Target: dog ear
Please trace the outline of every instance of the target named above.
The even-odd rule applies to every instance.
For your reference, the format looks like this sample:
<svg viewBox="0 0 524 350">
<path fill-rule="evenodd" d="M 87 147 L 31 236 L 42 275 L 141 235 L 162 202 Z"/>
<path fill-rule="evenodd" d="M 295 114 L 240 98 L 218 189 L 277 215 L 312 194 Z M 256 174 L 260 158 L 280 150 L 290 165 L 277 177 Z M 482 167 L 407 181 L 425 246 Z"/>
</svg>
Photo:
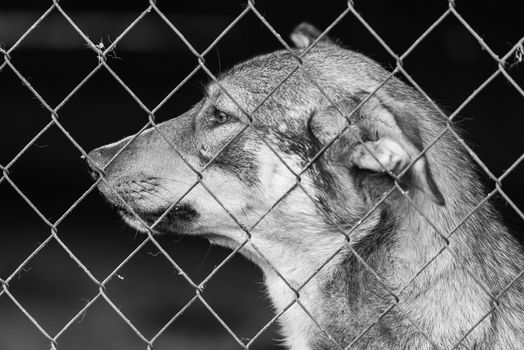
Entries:
<svg viewBox="0 0 524 350">
<path fill-rule="evenodd" d="M 444 205 L 445 201 L 433 178 L 431 170 L 425 155 L 418 157 L 423 148 L 421 137 L 414 115 L 408 112 L 406 107 L 392 99 L 388 98 L 372 96 L 360 107 L 359 111 L 353 113 L 351 130 L 344 133 L 339 140 L 327 154 L 329 158 L 340 162 L 343 158 L 349 166 L 353 166 L 376 173 L 383 173 L 387 170 L 396 175 L 401 173 L 412 161 L 416 160 L 406 173 L 400 178 L 401 182 L 421 191 L 433 201 L 439 205 Z M 358 104 L 357 100 L 351 100 L 312 115 L 309 125 L 310 132 L 323 144 L 329 142 L 349 124 L 340 112 L 349 115 Z M 350 132 L 359 134 L 364 143 L 359 142 Z"/>
<path fill-rule="evenodd" d="M 295 46 L 300 49 L 306 48 L 310 46 L 320 35 L 322 32 L 312 25 L 306 22 L 304 22 L 295 27 L 295 28 L 290 35 L 290 38 Z M 325 34 L 319 41 L 316 45 L 335 45 Z"/>
<path fill-rule="evenodd" d="M 424 148 L 416 118 L 404 104 L 380 93 L 380 97 L 374 95 L 365 102 L 360 111 L 362 117 L 361 126 L 369 136 L 370 140 L 356 144 L 352 147 L 349 155 L 351 163 L 359 168 L 375 172 L 384 172 L 388 170 L 394 174 L 400 174 L 409 164 L 414 163 L 400 180 L 406 182 L 422 192 L 438 205 L 445 205 L 445 200 L 434 180 L 426 155 L 419 155 Z"/>
</svg>

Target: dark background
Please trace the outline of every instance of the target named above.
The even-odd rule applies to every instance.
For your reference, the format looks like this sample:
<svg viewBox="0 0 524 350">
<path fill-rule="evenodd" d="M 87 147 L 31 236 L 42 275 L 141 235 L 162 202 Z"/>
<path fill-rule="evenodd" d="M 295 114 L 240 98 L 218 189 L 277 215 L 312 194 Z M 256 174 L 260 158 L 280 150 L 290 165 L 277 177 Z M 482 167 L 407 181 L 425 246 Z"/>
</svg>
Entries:
<svg viewBox="0 0 524 350">
<path fill-rule="evenodd" d="M 450 114 L 497 69 L 497 64 L 455 17 L 449 16 L 406 58 L 404 67 L 423 89 Z M 125 36 L 107 62 L 145 105 L 152 109 L 197 66 L 197 59 L 156 13 L 151 12 Z M 11 62 L 53 109 L 98 63 L 97 56 L 56 9 L 11 53 Z M 10 281 L 9 291 L 52 337 L 63 328 L 97 292 L 98 288 L 53 239 Z M 153 245 L 149 244 L 127 263 L 107 285 L 107 292 L 113 302 L 147 338 L 152 338 L 194 295 L 194 291 Z M 10 178 L 51 223 L 55 221 L 92 185 L 80 153 L 58 128 L 53 125 L 9 169 Z M 466 132 L 469 144 L 495 175 L 499 176 L 521 156 L 524 148 L 524 97 L 500 75 L 468 104 L 457 121 Z M 147 123 L 148 116 L 113 77 L 102 68 L 59 110 L 59 121 L 85 151 L 136 132 Z M 110 274 L 144 238 L 125 226 L 94 190 L 58 226 L 58 236 L 100 281 Z M 240 339 L 252 338 L 272 317 L 271 306 L 263 292 L 261 272 L 241 257 L 234 257 L 210 280 L 203 292 L 204 298 Z M 6 166 L 50 120 L 50 114 L 7 66 L 0 74 L 0 165 Z M 447 9 L 447 1 L 369 1 L 356 1 L 356 9 L 399 56 Z M 32 251 L 50 235 L 50 229 L 5 179 L 0 184 L 0 278 L 7 279 Z M 58 349 L 144 349 L 145 345 L 127 324 L 100 298 L 58 340 Z M 159 1 L 158 6 L 199 52 L 204 51 L 244 8 L 242 1 Z M 481 2 L 456 1 L 457 10 L 498 56 L 502 57 L 524 34 L 518 1 Z M 148 5 L 147 1 L 62 1 L 60 5 L 91 40 L 108 46 Z M 235 349 L 240 347 L 207 309 L 198 300 L 159 337 L 154 349 Z M 281 48 L 281 44 L 253 13 L 248 13 L 205 57 L 207 66 L 216 73 L 254 55 Z M 346 8 L 346 1 L 259 1 L 255 6 L 285 39 L 295 25 L 307 20 L 323 30 Z M 196 283 L 202 281 L 229 253 L 202 240 L 176 236 L 158 237 L 164 248 Z M 49 343 L 6 294 L 0 297 L 0 349 L 49 349 Z M 50 5 L 50 1 L 19 1 L 0 4 L 0 42 L 7 51 Z M 350 48 L 367 54 L 392 69 L 396 62 L 350 12 L 330 33 Z M 202 86 L 210 79 L 200 71 L 162 106 L 156 115 L 158 122 L 177 116 L 201 98 Z M 523 174 L 524 166 L 520 164 L 502 183 L 502 188 L 520 208 L 524 208 Z M 253 348 L 277 349 L 280 337 L 273 325 L 255 342 Z M 510 226 L 524 233 L 522 220 L 503 200 L 498 203 Z M 523 65 L 514 54 L 505 65 L 510 75 L 523 87 Z"/>
</svg>

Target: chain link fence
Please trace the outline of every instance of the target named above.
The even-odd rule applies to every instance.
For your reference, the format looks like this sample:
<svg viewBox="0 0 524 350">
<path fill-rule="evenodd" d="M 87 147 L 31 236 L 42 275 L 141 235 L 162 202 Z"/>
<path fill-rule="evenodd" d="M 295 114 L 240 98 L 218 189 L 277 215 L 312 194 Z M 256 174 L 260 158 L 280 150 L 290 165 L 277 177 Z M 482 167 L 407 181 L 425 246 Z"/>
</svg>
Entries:
<svg viewBox="0 0 524 350">
<path fill-rule="evenodd" d="M 0 185 L 12 187 L 50 229 L 50 234 L 24 261 L 7 276 L 1 276 L 0 298 L 8 298 L 31 322 L 48 341 L 50 349 L 58 349 L 61 336 L 76 322 L 80 320 L 95 302 L 103 299 L 142 341 L 146 349 L 153 349 L 157 341 L 176 320 L 194 303 L 201 303 L 218 321 L 241 348 L 249 349 L 292 305 L 298 305 L 325 336 L 331 340 L 333 349 L 350 349 L 383 317 L 393 310 L 400 301 L 400 293 L 408 287 L 415 278 L 444 252 L 455 254 L 446 248 L 455 232 L 477 209 L 494 196 L 499 195 L 524 221 L 524 214 L 502 188 L 502 182 L 524 159 L 524 152 L 501 174 L 494 174 L 452 127 L 452 123 L 460 112 L 497 77 L 503 77 L 524 99 L 524 90 L 507 71 L 509 65 L 522 63 L 524 36 L 502 56 L 497 55 L 458 11 L 453 0 L 449 0 L 447 8 L 407 50 L 401 53 L 394 52 L 359 12 L 355 4 L 350 0 L 344 11 L 328 26 L 311 46 L 297 54 L 288 44 L 259 10 L 255 1 L 248 1 L 238 15 L 205 50 L 199 52 L 170 19 L 164 13 L 161 6 L 154 1 L 145 2 L 143 11 L 107 47 L 90 39 L 64 9 L 59 1 L 55 0 L 33 25 L 10 47 L 0 47 L 3 58 L 0 71 L 11 70 L 50 114 L 49 122 L 7 164 L 0 164 L 1 174 Z M 355 111 L 367 101 L 394 76 L 399 75 L 409 82 L 449 123 L 440 133 L 401 174 L 396 175 L 385 169 L 395 180 L 395 184 L 377 204 L 363 217 L 362 221 L 372 214 L 391 193 L 397 190 L 404 193 L 398 179 L 446 133 L 453 135 L 468 152 L 478 165 L 497 186 L 449 232 L 441 232 L 407 195 L 406 198 L 435 231 L 442 241 L 442 248 L 398 291 L 389 290 L 385 282 L 381 284 L 395 300 L 375 322 L 371 324 L 347 346 L 340 345 L 320 324 L 300 300 L 301 291 L 324 266 L 343 249 L 350 249 L 364 266 L 381 282 L 381 276 L 368 265 L 349 244 L 342 246 L 311 275 L 306 278 L 298 287 L 292 285 L 250 240 L 252 231 L 291 191 L 303 191 L 317 206 L 319 211 L 325 211 L 301 183 L 301 177 L 348 127 L 327 144 L 299 171 L 294 171 L 276 151 L 273 145 L 260 134 L 249 123 L 203 167 L 198 169 L 184 159 L 199 179 L 152 225 L 148 226 L 126 202 L 126 207 L 141 222 L 150 228 L 147 238 L 103 279 L 97 278 L 84 263 L 60 237 L 60 225 L 101 182 L 106 182 L 103 169 L 99 169 L 97 181 L 56 220 L 50 220 L 10 176 L 10 169 L 39 138 L 51 128 L 57 127 L 83 157 L 88 158 L 87 152 L 68 131 L 60 120 L 61 109 L 98 71 L 105 70 L 132 98 L 148 116 L 147 123 L 127 142 L 127 146 L 148 128 L 154 128 L 160 133 L 155 118 L 157 111 L 185 84 L 198 72 L 205 72 L 252 122 L 253 115 L 298 69 L 309 75 L 302 65 L 302 58 L 347 15 L 356 18 L 394 59 L 397 63 L 388 77 L 369 95 L 358 106 Z M 451 114 L 446 114 L 423 90 L 404 67 L 404 62 L 417 46 L 445 20 L 451 17 L 456 18 L 489 55 L 498 68 L 481 84 Z M 253 130 L 261 140 L 296 178 L 296 182 L 251 226 L 247 227 L 224 206 L 221 201 L 205 184 L 205 171 L 212 164 L 222 151 L 247 129 Z M 196 283 L 159 243 L 153 233 L 155 226 L 197 185 L 203 186 L 245 233 L 245 241 L 235 249 L 200 283 Z M 206 56 L 237 24 L 247 14 L 254 14 L 263 26 L 277 39 L 283 48 L 296 58 L 296 66 L 254 110 L 248 110 L 232 97 L 206 64 Z M 205 299 L 202 292 L 210 280 L 246 245 L 250 245 L 274 271 L 295 295 L 294 299 L 248 340 L 238 336 Z M 147 15 L 157 16 L 168 25 L 174 35 L 183 41 L 194 57 L 195 67 L 159 104 L 150 109 L 106 61 L 122 39 Z M 145 336 L 109 295 L 106 290 L 106 286 L 132 258 L 148 244 L 153 244 L 194 290 L 194 296 L 152 337 Z M 82 38 L 85 43 L 98 57 L 98 64 L 56 106 L 47 102 L 11 59 L 11 55 L 48 15 L 59 13 Z M 30 312 L 11 290 L 10 284 L 24 269 L 51 242 L 56 242 L 98 288 L 98 293 L 91 299 L 56 333 L 50 333 Z M 497 307 L 499 298 L 524 274 L 522 270 L 498 295 L 492 295 L 473 273 L 469 272 L 470 277 L 477 282 L 493 303 L 493 307 L 468 330 L 450 349 L 457 349 L 465 338 Z M 441 349 L 407 313 L 402 314 L 436 349 Z M 358 225 L 348 231 L 332 223 L 350 243 L 352 233 Z M 183 159 L 183 155 L 171 144 L 171 149 Z M 106 167 L 123 151 L 125 147 L 112 157 Z M 339 110 L 340 115 L 348 120 L 354 114 L 346 115 Z M 311 79 L 311 83 L 322 91 L 321 86 Z M 162 135 L 168 143 L 170 138 Z M 322 92 L 328 100 L 329 95 Z"/>
</svg>

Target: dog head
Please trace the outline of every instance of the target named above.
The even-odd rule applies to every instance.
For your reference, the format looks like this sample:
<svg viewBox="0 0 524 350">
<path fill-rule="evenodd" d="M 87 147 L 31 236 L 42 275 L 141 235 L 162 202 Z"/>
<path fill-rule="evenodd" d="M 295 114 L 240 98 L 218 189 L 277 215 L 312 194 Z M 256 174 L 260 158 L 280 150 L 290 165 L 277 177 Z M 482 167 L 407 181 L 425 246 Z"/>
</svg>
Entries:
<svg viewBox="0 0 524 350">
<path fill-rule="evenodd" d="M 291 258 L 314 245 L 322 248 L 321 241 L 334 242 L 343 238 L 332 225 L 348 229 L 366 213 L 372 205 L 394 185 L 393 177 L 402 173 L 399 184 L 412 196 L 442 206 L 444 199 L 434 179 L 430 152 L 419 154 L 432 137 L 430 125 L 437 123 L 413 90 L 393 77 L 376 92 L 389 73 L 367 57 L 337 46 L 329 40 L 320 38 L 317 30 L 308 25 L 301 25 L 290 36 L 297 47 L 292 53 L 285 50 L 262 55 L 238 64 L 207 86 L 204 98 L 185 113 L 134 136 L 96 149 L 89 153 L 89 165 L 96 172 L 105 174 L 98 188 L 131 226 L 144 231 L 153 224 L 153 232 L 172 232 L 202 235 L 217 243 L 235 248 L 249 237 L 260 249 Z M 257 252 L 246 246 L 243 253 L 257 260 Z M 388 197 L 390 202 L 403 200 L 397 190 Z"/>
</svg>

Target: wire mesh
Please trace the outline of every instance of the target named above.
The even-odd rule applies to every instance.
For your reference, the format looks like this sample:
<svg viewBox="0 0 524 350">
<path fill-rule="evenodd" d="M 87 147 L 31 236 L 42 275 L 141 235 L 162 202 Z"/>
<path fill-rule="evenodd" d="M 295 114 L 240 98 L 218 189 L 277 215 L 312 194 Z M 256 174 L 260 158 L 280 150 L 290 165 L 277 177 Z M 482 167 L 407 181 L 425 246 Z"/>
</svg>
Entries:
<svg viewBox="0 0 524 350">
<path fill-rule="evenodd" d="M 156 341 L 193 303 L 200 302 L 214 316 L 241 348 L 247 349 L 274 323 L 288 310 L 295 305 L 301 308 L 318 330 L 324 334 L 334 348 L 350 349 L 381 319 L 394 309 L 401 313 L 422 336 L 436 349 L 442 349 L 401 307 L 401 292 L 408 288 L 418 275 L 446 251 L 455 258 L 455 253 L 448 249 L 450 239 L 459 227 L 487 201 L 496 194 L 500 195 L 524 221 L 524 215 L 502 188 L 502 180 L 524 160 L 524 153 L 505 171 L 499 176 L 495 175 L 452 127 L 452 121 L 495 77 L 502 76 L 524 99 L 524 91 L 508 73 L 507 68 L 512 58 L 522 59 L 524 36 L 504 56 L 499 57 L 456 9 L 454 1 L 448 1 L 448 7 L 403 54 L 396 54 L 364 18 L 359 14 L 352 1 L 309 47 L 298 54 L 292 49 L 258 9 L 254 1 L 249 0 L 237 16 L 217 37 L 207 48 L 200 53 L 164 13 L 154 0 L 149 1 L 143 10 L 108 47 L 93 42 L 81 29 L 59 2 L 55 0 L 50 6 L 10 48 L 0 48 L 3 59 L 0 70 L 11 70 L 50 114 L 49 123 L 5 165 L 0 165 L 1 174 L 0 183 L 8 183 L 41 219 L 50 230 L 48 237 L 5 279 L 0 279 L 0 297 L 8 298 L 31 322 L 48 341 L 51 349 L 57 349 L 59 338 L 98 300 L 103 299 L 143 342 L 147 349 L 152 349 Z M 251 240 L 252 231 L 273 209 L 293 191 L 302 191 L 320 211 L 325 211 L 301 182 L 302 176 L 343 133 L 350 130 L 350 117 L 396 74 L 403 76 L 448 122 L 436 138 L 423 149 L 400 174 L 394 174 L 384 167 L 385 171 L 394 178 L 394 185 L 355 226 L 348 230 L 336 223 L 331 223 L 345 239 L 346 244 L 337 249 L 310 275 L 297 286 L 289 282 L 285 277 Z M 336 103 L 330 101 L 340 115 L 348 121 L 348 125 L 329 142 L 299 171 L 295 171 L 280 155 L 272 144 L 253 125 L 254 114 L 296 71 L 301 70 L 329 101 L 329 97 L 307 71 L 302 60 L 321 39 L 346 16 L 352 16 L 357 19 L 392 57 L 397 62 L 390 75 L 369 94 L 359 104 L 349 115 L 338 109 Z M 64 242 L 60 237 L 60 223 L 102 182 L 111 188 L 106 179 L 105 169 L 138 137 L 148 128 L 154 128 L 198 178 L 177 201 L 173 203 L 152 225 L 148 225 L 117 192 L 112 190 L 129 212 L 148 229 L 147 238 L 102 280 L 98 279 Z M 97 169 L 98 179 L 57 220 L 51 221 L 42 212 L 17 185 L 10 176 L 10 169 L 33 144 L 51 127 L 57 127 L 84 158 L 89 159 L 89 155 L 60 122 L 60 109 L 100 70 L 106 70 L 148 116 L 147 122 L 103 168 Z M 496 183 L 496 187 L 470 212 L 448 232 L 441 232 L 415 204 L 402 188 L 399 178 L 446 133 L 452 134 L 467 151 L 482 170 Z M 397 293 L 390 289 L 379 274 L 351 246 L 351 233 L 385 201 L 391 193 L 398 190 L 404 195 L 410 204 L 434 230 L 442 246 Z M 155 113 L 189 80 L 200 70 L 208 75 L 245 115 L 248 121 L 241 131 L 225 145 L 200 169 L 193 166 L 158 127 L 155 121 Z M 497 64 L 497 69 L 465 99 L 455 111 L 448 115 L 430 98 L 404 68 L 404 62 L 414 49 L 448 17 L 455 17 Z M 374 323 L 370 324 L 346 346 L 340 344 L 320 323 L 301 301 L 300 296 L 304 287 L 343 249 L 348 249 L 359 261 L 381 284 L 393 300 Z M 153 234 L 154 229 L 170 211 L 184 199 L 197 185 L 201 185 L 224 210 L 245 234 L 245 240 L 235 249 L 200 283 L 194 282 L 190 277 L 165 250 Z M 284 193 L 255 223 L 248 227 L 227 208 L 222 201 L 206 184 L 204 172 L 224 150 L 248 129 L 258 137 L 293 175 L 296 181 Z M 250 13 L 254 14 L 264 26 L 296 60 L 296 65 L 253 110 L 249 110 L 233 97 L 207 66 L 205 57 L 243 17 Z M 204 298 L 201 292 L 209 281 L 234 256 L 247 244 L 254 250 L 295 295 L 294 299 L 268 322 L 249 341 L 239 337 Z M 154 108 L 147 107 L 126 83 L 107 63 L 107 58 L 122 39 L 148 14 L 154 14 L 168 25 L 173 34 L 185 44 L 194 57 L 196 67 Z M 147 245 L 152 243 L 194 290 L 194 295 L 180 311 L 176 314 L 152 337 L 146 337 L 119 308 L 106 291 L 106 286 L 133 257 Z M 91 299 L 56 334 L 50 334 L 10 291 L 10 283 L 41 250 L 52 241 L 56 242 L 82 270 L 92 283 L 98 286 L 98 293 Z M 56 13 L 60 14 L 98 57 L 98 64 L 54 107 L 47 102 L 11 60 L 11 55 L 31 32 L 35 31 L 46 17 Z M 454 344 L 450 349 L 457 349 L 470 333 L 498 306 L 501 297 L 524 273 L 523 269 L 498 295 L 491 295 L 475 274 L 465 270 L 493 302 L 492 307 L 465 333 Z"/>
</svg>

